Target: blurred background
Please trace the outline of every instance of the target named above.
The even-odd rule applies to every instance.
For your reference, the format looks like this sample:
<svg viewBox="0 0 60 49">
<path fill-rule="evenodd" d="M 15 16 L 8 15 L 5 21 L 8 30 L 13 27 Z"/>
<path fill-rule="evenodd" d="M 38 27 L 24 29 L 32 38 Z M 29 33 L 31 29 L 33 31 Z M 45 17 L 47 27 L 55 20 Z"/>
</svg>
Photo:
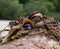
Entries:
<svg viewBox="0 0 60 49">
<path fill-rule="evenodd" d="M 38 11 L 45 15 L 49 17 L 53 17 L 58 21 L 60 21 L 60 0 L 0 0 L 0 20 L 4 19 L 5 20 L 13 20 L 17 18 L 19 16 L 23 16 L 31 13 L 35 11 Z"/>
</svg>

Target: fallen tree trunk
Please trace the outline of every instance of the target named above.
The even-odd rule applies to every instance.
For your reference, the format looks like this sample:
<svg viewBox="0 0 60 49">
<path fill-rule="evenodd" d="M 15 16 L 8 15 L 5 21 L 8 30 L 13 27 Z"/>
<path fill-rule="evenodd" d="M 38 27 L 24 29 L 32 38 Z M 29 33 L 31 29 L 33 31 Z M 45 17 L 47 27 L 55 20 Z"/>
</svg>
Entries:
<svg viewBox="0 0 60 49">
<path fill-rule="evenodd" d="M 24 31 L 20 30 L 21 28 L 21 26 L 19 24 L 17 28 L 16 26 L 12 28 L 15 28 L 11 30 L 10 30 L 8 35 L 3 39 L 1 44 L 3 44 L 10 40 L 11 37 L 15 35 L 15 34 L 19 32 L 19 35 L 28 33 L 29 34 L 34 34 L 36 33 L 31 33 L 35 31 L 31 30 L 33 31 L 29 30 L 25 31 L 27 30 Z M 39 33 L 50 34 L 47 36 L 51 36 L 51 35 L 56 37 L 59 38 L 60 37 L 60 33 L 58 33 L 56 32 L 57 27 L 59 24 L 54 25 L 56 24 L 50 24 L 51 26 L 48 25 L 49 28 L 50 26 L 50 31 L 46 31 L 44 32 L 44 29 L 41 30 L 37 33 L 35 34 L 41 34 Z M 55 26 L 56 28 L 56 29 L 54 28 Z M 53 28 L 53 26 L 54 26 L 54 27 Z M 52 28 L 52 29 L 51 30 L 51 28 Z M 54 30 L 55 30 L 55 31 L 54 32 Z M 58 29 L 58 31 L 59 31 L 59 30 Z M 42 32 L 41 33 L 41 31 L 42 31 Z"/>
</svg>

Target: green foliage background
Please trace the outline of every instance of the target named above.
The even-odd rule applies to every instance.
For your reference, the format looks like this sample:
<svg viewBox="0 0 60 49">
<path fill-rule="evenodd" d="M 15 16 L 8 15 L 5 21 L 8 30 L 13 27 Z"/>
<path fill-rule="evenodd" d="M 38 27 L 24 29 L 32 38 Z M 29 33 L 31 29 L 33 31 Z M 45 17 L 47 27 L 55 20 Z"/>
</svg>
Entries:
<svg viewBox="0 0 60 49">
<path fill-rule="evenodd" d="M 24 16 L 26 14 L 33 13 L 31 12 L 38 11 L 45 15 L 50 17 L 54 17 L 57 21 L 60 21 L 60 16 L 59 18 L 60 14 L 60 3 L 59 5 L 60 1 L 60 0 L 0 0 L 0 19 L 11 19 L 9 20 L 14 19 L 15 19 L 19 16 L 22 15 L 20 16 Z"/>
</svg>

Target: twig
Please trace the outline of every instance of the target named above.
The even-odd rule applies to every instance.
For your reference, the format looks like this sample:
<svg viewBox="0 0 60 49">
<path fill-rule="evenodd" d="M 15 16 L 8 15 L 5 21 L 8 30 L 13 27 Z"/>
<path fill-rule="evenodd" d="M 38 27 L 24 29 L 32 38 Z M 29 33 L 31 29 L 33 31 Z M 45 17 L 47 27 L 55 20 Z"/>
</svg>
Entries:
<svg viewBox="0 0 60 49">
<path fill-rule="evenodd" d="M 0 31 L 0 33 L 6 30 L 7 32 L 7 29 L 6 28 L 10 25 L 7 25 L 4 29 Z"/>
</svg>

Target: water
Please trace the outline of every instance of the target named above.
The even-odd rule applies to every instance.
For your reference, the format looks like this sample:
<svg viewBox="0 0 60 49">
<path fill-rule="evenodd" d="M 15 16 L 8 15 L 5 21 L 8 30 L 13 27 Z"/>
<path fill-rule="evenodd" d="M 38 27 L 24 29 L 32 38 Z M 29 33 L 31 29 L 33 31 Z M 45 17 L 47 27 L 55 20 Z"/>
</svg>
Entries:
<svg viewBox="0 0 60 49">
<path fill-rule="evenodd" d="M 0 30 L 3 30 L 4 28 L 9 29 L 11 28 L 9 27 L 5 27 L 8 25 L 10 21 L 10 20 L 0 20 Z M 8 33 L 8 31 L 4 31 L 0 33 L 0 38 L 1 38 L 7 35 Z"/>
</svg>

